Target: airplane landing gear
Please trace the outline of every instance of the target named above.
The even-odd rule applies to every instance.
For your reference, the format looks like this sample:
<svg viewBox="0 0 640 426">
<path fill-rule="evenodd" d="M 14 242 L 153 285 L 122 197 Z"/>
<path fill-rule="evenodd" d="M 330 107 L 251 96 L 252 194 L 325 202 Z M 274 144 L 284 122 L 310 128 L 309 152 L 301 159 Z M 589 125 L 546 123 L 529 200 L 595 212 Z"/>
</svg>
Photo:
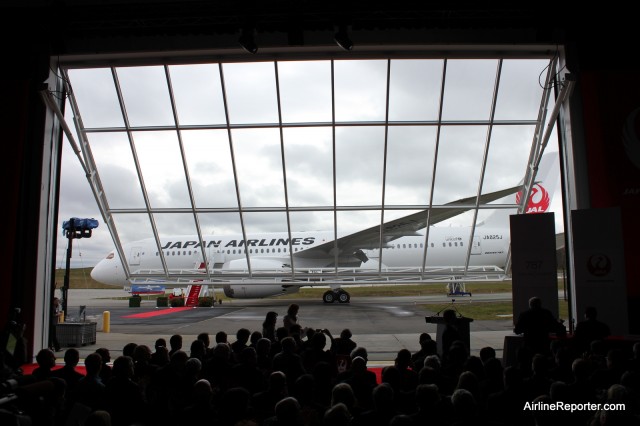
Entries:
<svg viewBox="0 0 640 426">
<path fill-rule="evenodd" d="M 349 293 L 341 289 L 335 290 L 330 290 L 326 291 L 323 295 L 323 303 L 334 303 L 336 300 L 340 303 L 350 303 L 350 297 Z"/>
</svg>

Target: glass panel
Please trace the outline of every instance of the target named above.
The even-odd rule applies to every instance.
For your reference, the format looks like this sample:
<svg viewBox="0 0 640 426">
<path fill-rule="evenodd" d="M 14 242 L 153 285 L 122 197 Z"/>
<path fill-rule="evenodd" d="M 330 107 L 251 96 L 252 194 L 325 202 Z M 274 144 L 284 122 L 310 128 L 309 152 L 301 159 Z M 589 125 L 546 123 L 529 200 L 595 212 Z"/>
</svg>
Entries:
<svg viewBox="0 0 640 426">
<path fill-rule="evenodd" d="M 336 156 L 337 204 L 342 206 L 353 205 L 380 205 L 382 201 L 382 181 L 383 161 L 384 127 L 341 127 L 336 129 Z"/>
<path fill-rule="evenodd" d="M 357 210 L 353 211 L 337 211 L 337 225 L 338 237 L 344 236 L 356 232 L 375 226 L 379 226 L 381 222 L 381 210 Z"/>
<path fill-rule="evenodd" d="M 384 121 L 386 114 L 386 93 L 387 61 L 377 60 L 369 60 L 355 61 L 341 60 L 335 62 L 334 68 L 335 76 L 335 105 L 337 122 L 352 121 Z"/>
<path fill-rule="evenodd" d="M 240 217 L 238 213 L 199 213 L 198 216 L 202 233 L 207 236 L 207 240 L 213 237 L 234 236 L 233 237 L 242 238 L 242 230 L 240 222 Z"/>
<path fill-rule="evenodd" d="M 173 207 L 190 208 L 191 204 L 186 183 L 183 163 L 181 157 L 177 136 L 174 131 L 136 132 L 133 136 L 143 178 L 150 203 L 153 208 Z"/>
<path fill-rule="evenodd" d="M 278 123 L 277 103 L 274 64 L 270 61 L 260 63 L 244 63 L 224 64 L 223 68 L 229 113 L 229 119 L 231 124 L 250 123 Z"/>
<path fill-rule="evenodd" d="M 279 132 L 275 129 L 251 129 L 247 130 L 237 130 L 233 131 L 235 158 L 242 203 L 244 207 L 268 206 L 273 207 L 281 207 L 285 205 L 282 166 L 281 146 Z"/>
<path fill-rule="evenodd" d="M 117 231 L 119 235 L 121 244 L 124 246 L 129 243 L 147 239 L 154 239 L 153 231 L 150 224 L 148 214 L 114 214 L 113 218 Z M 131 265 L 132 256 L 131 251 L 132 249 L 128 250 L 123 247 L 125 258 L 130 266 L 130 272 L 135 273 L 138 268 L 134 265 Z"/>
<path fill-rule="evenodd" d="M 128 138 L 125 133 L 103 133 L 101 134 L 91 134 L 89 141 L 98 172 L 107 198 L 111 208 L 144 208 L 145 204 L 134 162 Z"/>
<path fill-rule="evenodd" d="M 200 208 L 227 207 L 237 208 L 238 205 L 228 139 L 228 134 L 226 130 L 190 130 L 181 133 L 196 206 Z"/>
<path fill-rule="evenodd" d="M 283 263 L 289 264 L 288 253 L 281 252 L 281 257 L 277 257 L 277 248 L 282 248 L 287 247 L 286 240 L 287 221 L 285 213 L 245 213 L 244 218 L 245 228 L 247 232 L 247 244 L 250 251 L 249 255 L 252 260 L 252 271 L 274 272 L 278 269 L 281 269 Z M 302 246 L 296 244 L 295 248 L 299 250 Z M 271 233 L 278 233 L 276 236 Z M 271 257 L 276 254 L 275 258 Z"/>
<path fill-rule="evenodd" d="M 333 205 L 333 164 L 332 129 L 327 127 L 319 128 L 298 128 L 284 129 L 285 153 L 287 176 L 287 183 L 289 202 L 289 206 L 310 206 Z"/>
<path fill-rule="evenodd" d="M 78 106 L 83 123 L 86 128 L 112 127 L 124 127 L 124 123 L 122 114 L 118 100 L 111 71 L 108 67 L 101 69 L 93 69 L 71 70 L 68 72 L 71 83 L 72 90 Z"/>
<path fill-rule="evenodd" d="M 434 121 L 438 119 L 443 64 L 443 60 L 391 60 L 389 115 L 389 121 Z"/>
<path fill-rule="evenodd" d="M 447 73 L 445 79 L 445 90 L 443 102 L 443 121 L 458 120 L 489 120 L 498 61 L 494 60 L 448 60 L 447 65 Z"/>
<path fill-rule="evenodd" d="M 332 118 L 331 75 L 331 63 L 327 61 L 311 61 L 307 62 L 278 62 L 278 67 L 282 109 L 282 119 L 284 123 L 301 122 L 330 122 Z"/>
<path fill-rule="evenodd" d="M 197 230 L 193 214 L 189 213 L 155 213 L 154 218 L 157 230 L 160 237 L 165 237 L 179 235 L 184 235 L 197 236 Z"/>
<path fill-rule="evenodd" d="M 537 120 L 540 103 L 549 63 L 549 60 L 505 60 L 503 63 L 495 115 L 495 120 Z"/>
<path fill-rule="evenodd" d="M 443 204 L 460 199 L 477 195 L 478 187 L 487 132 L 487 126 L 448 126 L 442 128 L 435 182 L 436 186 L 434 190 L 434 204 Z"/>
<path fill-rule="evenodd" d="M 433 127 L 406 127 L 390 127 L 388 134 L 388 144 L 387 167 L 385 194 L 385 205 L 391 205 L 428 204 L 431 188 L 433 161 L 437 128 Z"/>
<path fill-rule="evenodd" d="M 169 66 L 173 92 L 179 119 L 180 125 L 226 124 L 226 120 L 218 64 L 201 64 L 197 65 Z"/>
<path fill-rule="evenodd" d="M 156 67 L 142 67 L 118 68 L 117 73 L 124 101 L 130 126 L 175 126 L 164 68 L 156 65 Z"/>
<path fill-rule="evenodd" d="M 491 140 L 483 188 L 483 193 L 496 191 L 517 185 L 522 182 L 525 173 L 529 158 L 531 144 L 534 136 L 535 126 L 495 126 L 492 131 Z"/>
</svg>

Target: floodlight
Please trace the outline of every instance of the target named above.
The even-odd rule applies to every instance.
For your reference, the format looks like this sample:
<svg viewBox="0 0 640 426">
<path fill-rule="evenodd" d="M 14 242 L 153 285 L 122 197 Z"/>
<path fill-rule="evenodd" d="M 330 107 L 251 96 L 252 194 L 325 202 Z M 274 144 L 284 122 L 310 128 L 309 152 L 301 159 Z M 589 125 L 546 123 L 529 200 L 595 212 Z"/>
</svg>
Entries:
<svg viewBox="0 0 640 426">
<path fill-rule="evenodd" d="M 338 46 L 347 51 L 351 51 L 353 48 L 353 43 L 348 34 L 346 26 L 342 25 L 338 29 L 334 36 L 334 39 Z"/>
<path fill-rule="evenodd" d="M 255 40 L 254 34 L 254 30 L 246 28 L 241 31 L 241 34 L 238 40 L 239 43 L 243 49 L 252 54 L 254 54 L 258 51 L 258 47 Z"/>
</svg>

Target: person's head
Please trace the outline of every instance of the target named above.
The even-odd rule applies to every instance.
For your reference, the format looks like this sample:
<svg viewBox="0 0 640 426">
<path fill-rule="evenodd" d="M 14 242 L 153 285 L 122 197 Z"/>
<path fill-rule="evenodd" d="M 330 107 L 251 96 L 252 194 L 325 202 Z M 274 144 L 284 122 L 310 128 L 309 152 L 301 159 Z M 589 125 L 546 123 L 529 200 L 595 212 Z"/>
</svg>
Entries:
<svg viewBox="0 0 640 426">
<path fill-rule="evenodd" d="M 496 352 L 494 348 L 492 347 L 488 346 L 480 349 L 479 355 L 482 362 L 485 363 L 490 359 L 492 358 L 496 358 Z"/>
<path fill-rule="evenodd" d="M 183 339 L 181 335 L 177 334 L 170 336 L 169 342 L 172 351 L 174 351 L 182 349 Z"/>
<path fill-rule="evenodd" d="M 134 351 L 137 346 L 137 344 L 133 342 L 131 342 L 124 345 L 122 352 L 123 356 L 129 356 L 129 357 L 133 358 Z"/>
<path fill-rule="evenodd" d="M 99 373 L 102 366 L 102 358 L 99 354 L 94 352 L 86 356 L 84 361 L 86 372 L 88 376 L 97 376 Z"/>
<path fill-rule="evenodd" d="M 448 324 L 452 324 L 456 322 L 456 311 L 452 309 L 446 309 L 443 313 L 443 317 L 444 321 Z"/>
<path fill-rule="evenodd" d="M 122 377 L 129 378 L 133 377 L 134 373 L 134 365 L 132 357 L 122 355 L 118 357 L 114 360 L 112 372 L 113 372 L 114 377 Z"/>
<path fill-rule="evenodd" d="M 595 307 L 593 306 L 588 306 L 585 310 L 585 311 L 584 315 L 587 320 L 592 319 L 590 320 L 595 320 L 597 317 L 597 311 Z"/>
<path fill-rule="evenodd" d="M 110 352 L 108 348 L 97 348 L 95 352 L 99 354 L 101 357 L 103 361 L 103 364 L 106 364 L 110 362 L 111 361 Z"/>
<path fill-rule="evenodd" d="M 361 346 L 358 346 L 352 350 L 350 354 L 350 358 L 353 359 L 358 356 L 363 358 L 367 363 L 368 359 L 368 353 L 366 348 Z"/>
<path fill-rule="evenodd" d="M 279 423 L 283 425 L 296 425 L 301 423 L 301 406 L 295 398 L 291 397 L 285 397 L 275 404 L 275 415 Z"/>
<path fill-rule="evenodd" d="M 529 305 L 530 309 L 536 310 L 542 308 L 542 302 L 540 298 L 536 296 L 529 298 Z"/>
<path fill-rule="evenodd" d="M 149 362 L 151 359 L 151 353 L 152 355 L 150 348 L 146 345 L 139 345 L 134 349 L 133 358 L 133 359 L 135 363 L 144 362 Z"/>
<path fill-rule="evenodd" d="M 273 311 L 269 311 L 266 315 L 264 323 L 265 326 L 272 326 L 276 324 L 278 315 L 277 312 Z"/>
<path fill-rule="evenodd" d="M 347 329 L 343 329 L 340 334 L 340 338 L 345 339 L 349 339 L 352 337 L 352 333 L 350 329 L 346 328 Z"/>
<path fill-rule="evenodd" d="M 204 332 L 197 334 L 197 339 L 203 342 L 206 349 L 207 348 L 208 348 L 210 344 L 210 338 L 209 333 L 205 332 Z"/>
<path fill-rule="evenodd" d="M 60 301 L 58 297 L 54 297 L 53 300 L 53 304 L 54 306 L 58 306 L 60 303 Z"/>
<path fill-rule="evenodd" d="M 299 309 L 299 305 L 294 303 L 293 303 L 288 306 L 287 313 L 290 316 L 296 316 L 298 313 Z"/>
<path fill-rule="evenodd" d="M 251 335 L 251 331 L 249 329 L 245 328 L 241 328 L 237 330 L 236 335 L 236 340 L 241 343 L 246 344 L 248 342 Z"/>
<path fill-rule="evenodd" d="M 45 369 L 50 369 L 54 367 L 56 362 L 56 357 L 53 351 L 47 348 L 39 350 L 36 356 L 36 361 L 39 367 Z"/>
<path fill-rule="evenodd" d="M 216 343 L 226 343 L 228 342 L 227 337 L 228 339 L 227 333 L 223 331 L 220 331 L 216 333 L 215 338 Z"/>
<path fill-rule="evenodd" d="M 331 395 L 331 405 L 334 405 L 338 403 L 343 403 L 349 408 L 355 407 L 356 400 L 355 395 L 352 388 L 347 382 L 342 382 L 335 385 L 332 390 Z"/>
<path fill-rule="evenodd" d="M 394 361 L 396 366 L 400 368 L 405 369 L 409 367 L 411 363 L 411 353 L 408 349 L 404 348 L 398 351 L 396 357 Z"/>
<path fill-rule="evenodd" d="M 65 351 L 64 358 L 65 365 L 69 366 L 74 367 L 78 364 L 80 358 L 79 351 L 74 348 L 70 348 Z"/>
<path fill-rule="evenodd" d="M 419 344 L 422 346 L 424 342 L 432 340 L 432 339 L 429 333 L 424 332 L 419 334 Z"/>
<path fill-rule="evenodd" d="M 166 348 L 167 344 L 165 339 L 163 338 L 157 338 L 154 344 L 154 348 L 157 352 L 158 348 Z"/>
</svg>

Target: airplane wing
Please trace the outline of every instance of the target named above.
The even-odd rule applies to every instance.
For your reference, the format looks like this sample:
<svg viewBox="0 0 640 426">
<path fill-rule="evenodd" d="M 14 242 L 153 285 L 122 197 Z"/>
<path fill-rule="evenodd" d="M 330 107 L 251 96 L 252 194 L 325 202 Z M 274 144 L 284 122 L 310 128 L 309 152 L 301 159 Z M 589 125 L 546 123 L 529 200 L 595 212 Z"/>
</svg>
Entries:
<svg viewBox="0 0 640 426">
<path fill-rule="evenodd" d="M 417 231 L 426 227 L 429 216 L 429 210 L 422 211 L 387 222 L 382 225 L 382 231 L 385 244 L 386 243 L 405 236 L 419 235 Z M 339 253 L 357 255 L 358 250 L 379 248 L 381 227 L 379 225 L 341 237 L 337 239 L 337 248 Z M 429 224 L 433 225 L 458 215 L 475 207 L 476 196 L 456 200 L 446 204 L 442 207 L 431 209 Z M 333 255 L 336 245 L 336 241 L 329 241 L 311 249 L 297 252 L 292 256 L 302 258 L 313 258 L 319 255 Z M 519 185 L 510 188 L 486 194 L 480 196 L 480 204 L 486 204 L 517 192 L 523 187 Z"/>
</svg>

